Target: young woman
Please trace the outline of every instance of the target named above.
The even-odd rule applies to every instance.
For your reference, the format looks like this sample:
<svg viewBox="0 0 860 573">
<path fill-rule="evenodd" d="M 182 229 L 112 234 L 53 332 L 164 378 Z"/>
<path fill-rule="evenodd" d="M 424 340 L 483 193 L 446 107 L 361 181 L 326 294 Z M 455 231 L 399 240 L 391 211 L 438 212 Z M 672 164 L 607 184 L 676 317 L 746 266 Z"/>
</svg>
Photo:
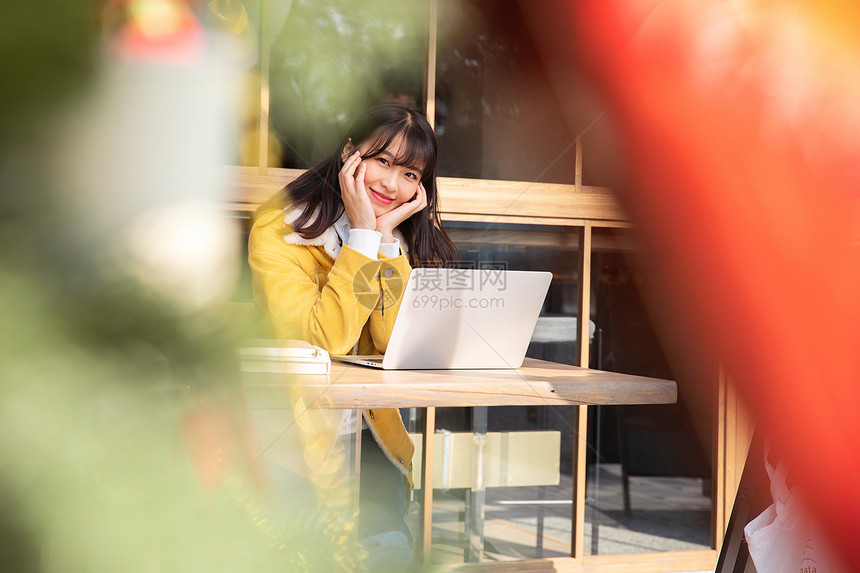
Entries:
<svg viewBox="0 0 860 573">
<path fill-rule="evenodd" d="M 437 145 L 435 134 L 420 109 L 388 102 L 371 109 L 355 123 L 334 154 L 299 177 L 259 209 L 249 238 L 249 258 L 257 298 L 267 312 L 276 337 L 305 340 L 336 354 L 383 354 L 386 350 L 405 285 L 413 265 L 455 265 L 458 252 L 443 229 L 437 211 L 436 175 Z M 397 409 L 364 410 L 359 520 L 359 539 L 376 539 L 400 535 L 412 542 L 404 520 L 411 478 L 413 446 Z"/>
</svg>

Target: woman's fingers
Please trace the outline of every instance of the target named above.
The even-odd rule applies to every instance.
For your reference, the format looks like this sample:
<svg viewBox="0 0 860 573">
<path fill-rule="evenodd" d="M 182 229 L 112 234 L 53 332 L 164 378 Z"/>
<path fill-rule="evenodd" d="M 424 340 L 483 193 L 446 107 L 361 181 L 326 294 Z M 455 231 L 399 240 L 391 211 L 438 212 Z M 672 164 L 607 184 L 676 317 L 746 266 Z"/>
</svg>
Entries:
<svg viewBox="0 0 860 573">
<path fill-rule="evenodd" d="M 354 184 L 353 184 L 356 167 L 360 161 L 360 156 L 358 151 L 357 151 L 347 158 L 339 173 L 339 177 L 342 188 L 345 187 L 350 191 L 354 191 Z"/>
<path fill-rule="evenodd" d="M 415 199 L 400 206 L 406 208 L 406 214 L 403 220 L 423 210 L 427 205 L 427 198 L 426 191 L 422 183 L 419 184 Z"/>
<path fill-rule="evenodd" d="M 427 206 L 427 197 L 426 190 L 423 185 L 423 183 L 419 183 L 418 190 L 418 194 L 415 202 L 420 202 L 420 206 L 417 206 L 415 212 L 417 212 L 423 209 Z"/>
<path fill-rule="evenodd" d="M 419 187 L 413 200 L 402 204 L 393 210 L 376 219 L 376 229 L 385 235 L 386 231 L 391 232 L 401 224 L 405 220 L 424 209 L 427 205 L 427 199 L 426 192 L 423 185 L 419 184 Z"/>
<path fill-rule="evenodd" d="M 372 206 L 366 192 L 365 183 L 366 164 L 361 159 L 360 155 L 358 150 L 345 161 L 339 175 L 339 180 L 341 188 L 341 198 L 347 215 L 352 223 L 353 228 L 360 229 L 374 229 L 376 225 L 375 217 Z"/>
<path fill-rule="evenodd" d="M 423 184 L 419 183 L 418 189 L 416 193 L 416 197 L 411 201 L 404 204 L 403 207 L 407 207 L 407 215 L 403 218 L 405 219 L 422 210 L 427 206 L 427 200 L 426 191 Z"/>
<path fill-rule="evenodd" d="M 361 193 L 362 197 L 367 198 L 365 186 L 366 162 L 361 161 L 356 171 L 355 179 L 356 185 L 356 191 Z"/>
<path fill-rule="evenodd" d="M 357 192 L 355 179 L 357 167 L 362 166 L 364 162 L 361 162 L 360 156 L 358 150 L 345 161 L 339 175 L 339 179 L 341 186 L 342 197 L 346 195 L 351 195 Z"/>
</svg>

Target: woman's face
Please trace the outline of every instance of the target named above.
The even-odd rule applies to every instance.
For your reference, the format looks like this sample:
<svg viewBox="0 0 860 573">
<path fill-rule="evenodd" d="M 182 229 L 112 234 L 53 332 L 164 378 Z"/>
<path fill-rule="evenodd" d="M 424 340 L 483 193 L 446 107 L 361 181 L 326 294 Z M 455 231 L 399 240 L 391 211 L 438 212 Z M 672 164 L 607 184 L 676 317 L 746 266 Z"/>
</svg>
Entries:
<svg viewBox="0 0 860 573">
<path fill-rule="evenodd" d="M 376 217 L 380 217 L 415 197 L 423 174 L 420 169 L 394 164 L 395 158 L 402 156 L 403 138 L 398 136 L 391 143 L 387 148 L 375 156 L 361 159 L 366 166 L 365 177 L 365 187 Z M 358 150 L 363 157 L 365 151 L 371 147 L 365 142 L 358 146 Z"/>
</svg>

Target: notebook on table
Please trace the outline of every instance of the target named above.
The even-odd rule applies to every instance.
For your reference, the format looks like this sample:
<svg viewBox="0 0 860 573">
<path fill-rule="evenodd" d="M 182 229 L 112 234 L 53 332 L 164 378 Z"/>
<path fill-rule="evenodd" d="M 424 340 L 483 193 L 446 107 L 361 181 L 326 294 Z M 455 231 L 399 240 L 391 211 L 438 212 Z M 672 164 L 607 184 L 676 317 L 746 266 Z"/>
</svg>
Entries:
<svg viewBox="0 0 860 573">
<path fill-rule="evenodd" d="M 498 269 L 458 269 L 416 268 L 410 273 L 385 356 L 332 355 L 332 359 L 386 369 L 496 369 L 519 368 L 522 364 L 552 277 L 551 272 L 535 271 L 514 271 Z"/>
</svg>

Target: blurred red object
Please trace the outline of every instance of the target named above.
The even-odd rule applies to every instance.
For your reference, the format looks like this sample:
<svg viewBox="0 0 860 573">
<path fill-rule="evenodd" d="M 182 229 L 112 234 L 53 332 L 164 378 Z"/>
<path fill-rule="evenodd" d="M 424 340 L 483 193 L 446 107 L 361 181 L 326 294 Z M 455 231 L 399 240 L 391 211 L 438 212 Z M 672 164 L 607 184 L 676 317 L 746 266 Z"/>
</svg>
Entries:
<svg viewBox="0 0 860 573">
<path fill-rule="evenodd" d="M 642 235 L 655 265 L 674 288 L 665 301 L 684 337 L 720 357 L 754 412 L 759 428 L 784 454 L 792 475 L 832 542 L 853 570 L 860 570 L 860 486 L 860 159 L 860 10 L 850 3 L 778 2 L 716 2 L 593 0 L 566 4 L 575 33 L 566 35 L 555 56 L 581 67 L 606 97 L 626 171 L 617 189 Z"/>
<path fill-rule="evenodd" d="M 106 45 L 111 55 L 121 61 L 173 66 L 198 62 L 207 50 L 205 30 L 185 0 L 110 0 L 102 11 L 102 20 L 107 38 Z"/>
</svg>

